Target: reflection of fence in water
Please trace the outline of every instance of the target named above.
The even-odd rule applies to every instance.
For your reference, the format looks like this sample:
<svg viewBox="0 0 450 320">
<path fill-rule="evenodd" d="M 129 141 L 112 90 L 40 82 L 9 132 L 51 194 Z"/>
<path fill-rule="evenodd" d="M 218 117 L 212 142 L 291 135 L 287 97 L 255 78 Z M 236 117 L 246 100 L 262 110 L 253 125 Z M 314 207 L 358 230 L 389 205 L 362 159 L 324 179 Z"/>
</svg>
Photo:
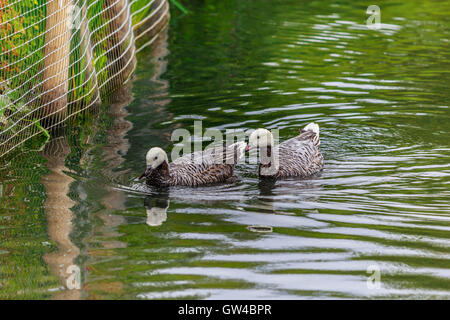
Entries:
<svg viewBox="0 0 450 320">
<path fill-rule="evenodd" d="M 47 225 L 47 231 L 50 238 L 57 246 L 58 250 L 45 255 L 44 259 L 50 268 L 52 274 L 60 279 L 62 285 L 66 287 L 70 286 L 69 281 L 73 274 L 74 268 L 80 268 L 74 263 L 80 251 L 78 247 L 71 241 L 70 237 L 73 227 L 73 222 L 74 215 L 71 208 L 77 204 L 69 196 L 70 185 L 75 180 L 65 173 L 69 170 L 65 166 L 65 160 L 70 151 L 70 147 L 65 137 L 61 136 L 51 140 L 45 147 L 42 154 L 47 161 L 46 166 L 48 169 L 48 173 L 42 177 L 41 182 L 45 189 L 46 199 L 44 204 L 46 213 Z M 81 290 L 58 290 L 58 293 L 53 297 L 56 299 L 81 299 Z M 69 287 L 69 289 L 80 289 L 80 286 L 75 283 L 73 288 Z"/>
<path fill-rule="evenodd" d="M 0 61 L 0 157 L 34 136 L 62 124 L 74 115 L 92 106 L 100 103 L 102 97 L 114 90 L 129 78 L 135 66 L 135 53 L 157 38 L 160 30 L 167 24 L 169 13 L 168 0 L 1 0 L 0 9 L 0 34 L 1 42 Z"/>
</svg>

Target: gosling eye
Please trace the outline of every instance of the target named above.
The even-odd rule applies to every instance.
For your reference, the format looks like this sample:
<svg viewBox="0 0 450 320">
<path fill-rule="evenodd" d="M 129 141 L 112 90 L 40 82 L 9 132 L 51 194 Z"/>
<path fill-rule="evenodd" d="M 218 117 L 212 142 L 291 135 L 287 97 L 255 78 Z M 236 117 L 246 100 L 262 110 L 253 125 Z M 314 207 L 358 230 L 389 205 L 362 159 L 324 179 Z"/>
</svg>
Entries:
<svg viewBox="0 0 450 320">
<path fill-rule="evenodd" d="M 258 139 L 261 137 L 257 136 L 257 140 Z"/>
<path fill-rule="evenodd" d="M 157 160 L 157 156 L 156 157 L 155 155 L 154 160 Z"/>
</svg>

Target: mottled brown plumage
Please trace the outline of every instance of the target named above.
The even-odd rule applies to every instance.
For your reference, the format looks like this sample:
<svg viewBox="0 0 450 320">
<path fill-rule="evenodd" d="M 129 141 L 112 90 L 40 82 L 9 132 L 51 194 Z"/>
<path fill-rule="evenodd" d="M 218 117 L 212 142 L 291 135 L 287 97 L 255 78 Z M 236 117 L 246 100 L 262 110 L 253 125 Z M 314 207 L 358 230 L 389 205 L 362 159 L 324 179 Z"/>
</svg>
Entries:
<svg viewBox="0 0 450 320">
<path fill-rule="evenodd" d="M 149 174 L 145 175 L 147 184 L 153 186 L 189 186 L 193 187 L 208 184 L 225 182 L 233 176 L 234 167 L 244 154 L 246 145 L 246 142 L 239 142 L 224 148 L 222 146 L 207 150 L 189 154 L 179 158 L 169 164 L 166 160 L 155 168 L 153 168 Z"/>
</svg>

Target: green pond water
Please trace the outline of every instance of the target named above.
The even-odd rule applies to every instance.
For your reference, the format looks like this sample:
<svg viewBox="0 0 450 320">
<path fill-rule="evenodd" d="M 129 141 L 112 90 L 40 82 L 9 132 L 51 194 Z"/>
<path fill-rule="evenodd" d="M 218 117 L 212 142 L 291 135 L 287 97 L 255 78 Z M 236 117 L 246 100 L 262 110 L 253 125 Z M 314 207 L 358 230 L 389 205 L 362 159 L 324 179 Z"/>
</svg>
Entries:
<svg viewBox="0 0 450 320">
<path fill-rule="evenodd" d="M 190 298 L 206 299 L 425 298 L 450 299 L 450 72 L 450 3 L 443 1 L 377 1 L 381 9 L 381 30 L 367 29 L 366 1 L 260 1 L 183 1 L 190 14 L 186 15 L 173 7 L 170 27 L 154 47 L 139 52 L 135 79 L 105 104 L 98 117 L 90 117 L 81 125 L 75 121 L 60 137 L 51 141 L 43 151 L 28 151 L 16 156 L 0 169 L 0 299 L 173 299 Z M 173 188 L 164 191 L 149 189 L 133 179 L 143 172 L 145 154 L 150 147 L 159 146 L 170 151 L 174 145 L 170 138 L 173 130 L 183 127 L 193 133 L 195 120 L 202 120 L 203 129 L 280 129 L 281 141 L 297 134 L 299 128 L 313 121 L 319 123 L 325 166 L 321 174 L 309 179 L 289 179 L 270 184 L 259 182 L 256 165 L 242 164 L 236 168 L 236 183 L 196 188 Z"/>
</svg>

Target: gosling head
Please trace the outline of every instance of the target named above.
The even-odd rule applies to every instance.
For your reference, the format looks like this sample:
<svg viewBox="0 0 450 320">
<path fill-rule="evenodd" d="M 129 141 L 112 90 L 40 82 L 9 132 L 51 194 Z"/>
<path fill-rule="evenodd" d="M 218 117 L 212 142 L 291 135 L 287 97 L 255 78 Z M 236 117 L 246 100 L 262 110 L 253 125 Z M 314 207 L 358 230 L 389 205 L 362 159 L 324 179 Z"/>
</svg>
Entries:
<svg viewBox="0 0 450 320">
<path fill-rule="evenodd" d="M 274 144 L 273 137 L 272 133 L 269 130 L 262 128 L 256 130 L 251 134 L 249 138 L 249 142 L 246 150 L 248 151 L 254 148 L 263 148 L 271 146 Z"/>
<path fill-rule="evenodd" d="M 168 158 L 166 152 L 162 149 L 158 147 L 155 147 L 150 149 L 147 153 L 146 158 L 146 163 L 147 167 L 145 172 L 138 178 L 141 179 L 144 177 L 148 177 L 152 172 L 154 170 L 164 163 L 168 163 Z"/>
</svg>

